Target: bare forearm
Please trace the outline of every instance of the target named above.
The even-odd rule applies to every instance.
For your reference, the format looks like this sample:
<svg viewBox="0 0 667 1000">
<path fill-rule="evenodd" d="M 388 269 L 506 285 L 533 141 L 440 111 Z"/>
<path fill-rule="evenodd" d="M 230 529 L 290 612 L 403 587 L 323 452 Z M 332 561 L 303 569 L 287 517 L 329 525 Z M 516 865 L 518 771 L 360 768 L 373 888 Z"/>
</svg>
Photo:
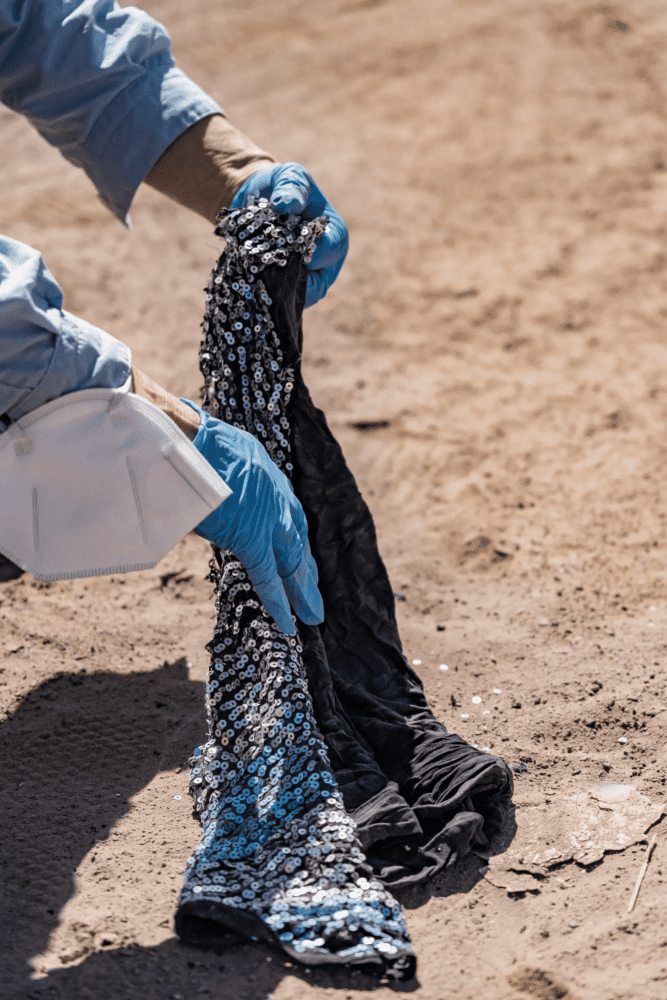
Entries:
<svg viewBox="0 0 667 1000">
<path fill-rule="evenodd" d="M 221 209 L 229 206 L 238 188 L 256 171 L 277 162 L 275 158 L 258 147 L 220 115 L 214 115 L 195 124 L 170 145 L 145 178 L 146 183 L 211 221 L 215 221 Z"/>
<path fill-rule="evenodd" d="M 146 183 L 211 221 L 215 221 L 221 209 L 229 206 L 238 188 L 260 168 L 276 164 L 275 158 L 262 150 L 236 129 L 222 115 L 213 115 L 197 123 L 183 133 L 163 154 L 145 178 Z M 200 424 L 198 414 L 135 368 L 133 372 L 133 391 L 151 402 L 168 415 L 192 441 Z"/>
</svg>

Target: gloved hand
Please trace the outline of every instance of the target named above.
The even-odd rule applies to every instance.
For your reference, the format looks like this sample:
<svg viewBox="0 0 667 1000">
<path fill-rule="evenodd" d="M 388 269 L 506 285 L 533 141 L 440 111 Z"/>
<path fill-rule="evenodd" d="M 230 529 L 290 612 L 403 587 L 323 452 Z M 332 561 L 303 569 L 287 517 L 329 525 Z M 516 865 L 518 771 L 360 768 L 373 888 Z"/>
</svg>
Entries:
<svg viewBox="0 0 667 1000">
<path fill-rule="evenodd" d="M 195 528 L 196 533 L 224 549 L 232 551 L 241 561 L 266 609 L 283 633 L 293 635 L 296 630 L 290 614 L 290 603 L 303 623 L 314 625 L 324 620 L 322 599 L 317 587 L 317 569 L 309 547 L 305 515 L 285 476 L 273 463 L 264 449 L 252 435 L 208 415 L 189 399 L 184 401 L 199 413 L 201 424 L 192 443 L 224 480 L 233 492 L 224 502 Z"/>
<path fill-rule="evenodd" d="M 285 163 L 256 171 L 237 191 L 230 205 L 231 209 L 242 208 L 257 196 L 267 198 L 272 208 L 279 214 L 294 213 L 310 220 L 326 215 L 330 218 L 325 231 L 318 239 L 312 259 L 307 265 L 308 277 L 305 306 L 309 307 L 321 299 L 338 275 L 347 254 L 349 241 L 346 224 L 327 200 L 304 167 L 297 163 Z"/>
</svg>

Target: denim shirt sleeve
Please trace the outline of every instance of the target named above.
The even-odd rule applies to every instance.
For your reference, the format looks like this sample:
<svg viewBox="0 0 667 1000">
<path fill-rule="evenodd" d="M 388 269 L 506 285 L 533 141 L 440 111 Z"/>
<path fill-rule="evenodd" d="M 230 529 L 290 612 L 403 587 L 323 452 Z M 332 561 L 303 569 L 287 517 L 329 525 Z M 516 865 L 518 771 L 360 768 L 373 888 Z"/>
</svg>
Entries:
<svg viewBox="0 0 667 1000">
<path fill-rule="evenodd" d="M 57 147 L 70 162 L 84 169 L 97 188 L 102 199 L 120 219 L 129 225 L 128 210 L 137 188 L 164 150 L 187 128 L 204 117 L 223 111 L 211 98 L 173 64 L 170 38 L 164 27 L 136 7 L 120 8 L 114 0 L 0 0 L 0 100 L 13 110 L 25 116 L 48 142 Z"/>
<path fill-rule="evenodd" d="M 62 292 L 39 253 L 25 244 L 0 236 L 0 414 L 15 420 L 52 399 L 81 388 L 122 387 L 131 374 L 132 360 L 129 348 L 105 332 L 62 309 Z"/>
</svg>

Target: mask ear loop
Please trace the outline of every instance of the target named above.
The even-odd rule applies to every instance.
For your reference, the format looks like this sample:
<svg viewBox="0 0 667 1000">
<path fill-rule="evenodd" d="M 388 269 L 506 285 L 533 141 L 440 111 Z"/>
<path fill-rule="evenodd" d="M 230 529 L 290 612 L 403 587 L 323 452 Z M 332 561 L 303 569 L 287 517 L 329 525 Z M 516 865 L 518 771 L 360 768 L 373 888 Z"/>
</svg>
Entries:
<svg viewBox="0 0 667 1000">
<path fill-rule="evenodd" d="M 108 415 L 121 401 L 125 399 L 127 395 L 133 391 L 132 373 L 123 385 L 113 389 L 106 411 Z"/>
</svg>

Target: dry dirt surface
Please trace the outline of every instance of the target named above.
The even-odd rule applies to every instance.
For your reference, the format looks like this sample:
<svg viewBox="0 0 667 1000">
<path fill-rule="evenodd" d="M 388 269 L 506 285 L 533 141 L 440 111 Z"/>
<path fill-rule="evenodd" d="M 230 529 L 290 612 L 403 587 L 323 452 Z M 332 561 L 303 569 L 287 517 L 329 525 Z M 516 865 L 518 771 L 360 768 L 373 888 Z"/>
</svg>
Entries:
<svg viewBox="0 0 667 1000">
<path fill-rule="evenodd" d="M 523 0 L 224 0 L 155 0 L 145 6 L 171 29 L 178 63 L 223 104 L 232 121 L 281 158 L 305 163 L 349 223 L 352 251 L 335 289 L 306 316 L 305 374 L 370 502 L 395 591 L 405 647 L 446 727 L 529 768 L 516 782 L 516 835 L 505 856 L 467 859 L 456 872 L 405 900 L 418 961 L 417 979 L 394 989 L 354 974 L 298 968 L 265 945 L 249 943 L 219 954 L 183 947 L 173 935 L 172 916 L 185 860 L 199 838 L 187 795 L 186 755 L 203 737 L 203 690 L 213 618 L 205 543 L 191 535 L 151 573 L 43 585 L 27 576 L 0 584 L 0 751 L 2 755 L 0 993 L 6 1000 L 195 1000 L 353 1000 L 405 991 L 422 1000 L 663 1000 L 667 995 L 667 821 L 661 821 L 667 773 L 665 668 L 667 647 L 667 11 L 655 0 L 608 6 Z M 175 393 L 197 397 L 200 385 L 197 354 L 206 278 L 219 247 L 209 225 L 149 189 L 138 192 L 128 233 L 99 205 L 87 180 L 10 112 L 1 112 L 0 231 L 38 247 L 65 289 L 67 307 L 130 343 L 137 365 Z M 626 910 L 650 835 L 658 838 L 635 909 Z"/>
</svg>

